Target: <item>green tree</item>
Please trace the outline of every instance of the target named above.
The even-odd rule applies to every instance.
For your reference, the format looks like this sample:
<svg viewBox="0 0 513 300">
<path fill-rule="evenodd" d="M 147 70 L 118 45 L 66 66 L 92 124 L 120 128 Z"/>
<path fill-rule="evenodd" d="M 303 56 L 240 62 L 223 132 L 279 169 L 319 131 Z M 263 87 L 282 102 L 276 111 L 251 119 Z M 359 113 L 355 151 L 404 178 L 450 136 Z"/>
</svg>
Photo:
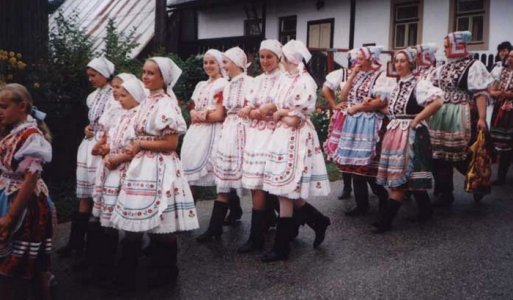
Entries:
<svg viewBox="0 0 513 300">
<path fill-rule="evenodd" d="M 104 38 L 105 45 L 102 54 L 112 62 L 113 62 L 116 67 L 117 73 L 128 72 L 137 75 L 141 72 L 141 63 L 137 60 L 131 59 L 130 54 L 133 49 L 139 45 L 138 43 L 134 41 L 135 33 L 135 27 L 126 34 L 119 32 L 113 19 L 109 19 L 106 29 L 106 35 Z"/>
</svg>

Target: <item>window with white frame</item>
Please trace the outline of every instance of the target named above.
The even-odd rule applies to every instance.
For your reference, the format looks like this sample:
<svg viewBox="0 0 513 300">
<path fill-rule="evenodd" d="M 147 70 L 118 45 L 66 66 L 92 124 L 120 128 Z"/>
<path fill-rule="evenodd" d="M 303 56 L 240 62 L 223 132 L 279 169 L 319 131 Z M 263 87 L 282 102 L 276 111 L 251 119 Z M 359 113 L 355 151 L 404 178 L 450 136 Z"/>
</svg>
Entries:
<svg viewBox="0 0 513 300">
<path fill-rule="evenodd" d="M 483 43 L 485 40 L 485 21 L 487 14 L 487 5 L 486 0 L 456 0 L 455 7 L 455 30 L 459 31 L 463 31 L 467 30 L 472 33 L 472 38 L 471 43 Z"/>
<path fill-rule="evenodd" d="M 399 49 L 418 44 L 418 37 L 420 30 L 420 23 L 421 19 L 420 14 L 420 6 L 419 1 L 411 1 L 409 2 L 402 2 L 393 4 L 393 45 L 394 49 Z"/>
</svg>

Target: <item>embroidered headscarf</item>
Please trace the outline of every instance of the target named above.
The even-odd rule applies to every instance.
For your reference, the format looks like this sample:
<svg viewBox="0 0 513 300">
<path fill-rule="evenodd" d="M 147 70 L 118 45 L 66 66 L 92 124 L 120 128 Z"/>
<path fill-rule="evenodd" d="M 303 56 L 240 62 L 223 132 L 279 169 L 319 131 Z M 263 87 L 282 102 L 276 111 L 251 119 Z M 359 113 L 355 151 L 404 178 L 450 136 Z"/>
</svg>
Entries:
<svg viewBox="0 0 513 300">
<path fill-rule="evenodd" d="M 380 55 L 383 48 L 383 46 L 370 46 L 368 47 L 363 47 L 359 49 L 359 51 L 365 58 L 371 62 L 373 70 L 374 69 L 379 69 L 381 66 Z"/>
<path fill-rule="evenodd" d="M 247 57 L 245 53 L 241 48 L 237 47 L 233 47 L 224 52 L 224 55 L 245 72 L 247 71 L 247 68 L 252 64 L 247 62 Z"/>
<path fill-rule="evenodd" d="M 270 39 L 266 40 L 263 40 L 260 45 L 260 49 L 258 50 L 264 50 L 262 49 L 268 50 L 272 52 L 279 58 L 280 58 L 283 56 L 282 45 L 279 41 Z"/>
<path fill-rule="evenodd" d="M 216 49 L 209 49 L 204 55 L 204 57 L 208 55 L 213 56 L 216 61 L 219 67 L 221 75 L 224 77 L 226 77 L 226 72 L 223 67 L 223 53 Z"/>
<path fill-rule="evenodd" d="M 282 47 L 283 54 L 289 62 L 290 62 L 297 65 L 301 63 L 304 60 L 307 64 L 310 59 L 311 59 L 311 54 L 304 44 L 300 41 L 299 41 L 292 39 L 286 44 Z"/>
<path fill-rule="evenodd" d="M 86 66 L 92 69 L 93 69 L 99 73 L 103 76 L 108 79 L 113 75 L 115 71 L 115 67 L 113 63 L 103 56 L 92 59 Z"/>
<path fill-rule="evenodd" d="M 121 86 L 134 98 L 134 100 L 140 103 L 145 100 L 146 96 L 146 94 L 142 83 L 139 79 L 135 78 L 133 78 L 127 80 L 123 82 Z"/>
<path fill-rule="evenodd" d="M 467 45 L 471 40 L 472 35 L 470 31 L 458 31 L 454 32 L 448 34 L 445 38 L 448 43 L 448 47 L 446 53 L 447 58 L 456 58 L 468 56 Z"/>
<path fill-rule="evenodd" d="M 436 45 L 432 43 L 428 43 L 426 44 L 418 45 L 416 46 L 417 52 L 417 62 L 419 65 L 430 66 L 435 66 L 436 64 L 436 55 L 437 49 L 438 49 Z"/>
</svg>

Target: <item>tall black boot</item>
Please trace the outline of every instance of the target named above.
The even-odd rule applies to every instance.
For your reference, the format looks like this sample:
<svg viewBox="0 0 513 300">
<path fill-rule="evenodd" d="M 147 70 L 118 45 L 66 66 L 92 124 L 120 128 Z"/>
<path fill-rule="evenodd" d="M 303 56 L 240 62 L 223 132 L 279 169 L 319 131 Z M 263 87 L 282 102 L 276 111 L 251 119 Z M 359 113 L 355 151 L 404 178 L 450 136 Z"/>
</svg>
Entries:
<svg viewBox="0 0 513 300">
<path fill-rule="evenodd" d="M 277 196 L 269 193 L 266 193 L 266 201 L 265 199 L 266 205 L 266 226 L 264 231 L 267 232 L 271 228 L 276 226 L 278 220 L 277 213 L 279 216 L 279 200 Z"/>
<path fill-rule="evenodd" d="M 151 288 L 167 285 L 176 281 L 179 271 L 177 267 L 177 255 L 178 249 L 176 236 L 172 234 L 167 234 L 163 235 L 151 235 L 150 258 L 148 277 L 148 286 Z"/>
<path fill-rule="evenodd" d="M 100 271 L 101 264 L 101 260 L 104 250 L 103 248 L 104 244 L 104 232 L 101 226 L 100 222 L 89 222 L 88 226 L 85 253 L 83 260 L 73 267 L 77 270 L 81 270 L 82 269 L 86 270 L 86 274 L 82 281 L 82 282 L 86 284 L 95 283 L 100 283 L 101 269 Z"/>
<path fill-rule="evenodd" d="M 386 206 L 386 204 L 388 200 L 388 193 L 386 189 L 381 185 L 377 184 L 376 179 L 372 177 L 367 177 L 367 182 L 371 188 L 373 194 L 377 196 L 379 201 L 378 202 L 378 209 L 379 213 L 383 212 Z"/>
<path fill-rule="evenodd" d="M 506 182 L 506 178 L 508 170 L 509 170 L 511 158 L 511 151 L 506 151 L 508 152 L 501 152 L 498 165 L 498 172 L 497 179 L 491 183 L 494 185 L 504 185 Z"/>
<path fill-rule="evenodd" d="M 344 172 L 342 173 L 343 183 L 343 191 L 341 195 L 341 196 L 338 197 L 339 200 L 349 199 L 351 197 L 352 185 L 352 175 L 349 173 Z"/>
<path fill-rule="evenodd" d="M 243 213 L 240 202 L 240 198 L 237 193 L 235 189 L 231 189 L 229 195 L 229 213 L 224 222 L 224 225 L 234 225 L 240 220 Z"/>
<path fill-rule="evenodd" d="M 414 191 L 412 193 L 417 203 L 418 208 L 417 221 L 422 222 L 426 221 L 432 218 L 433 212 L 430 199 L 428 193 L 425 191 Z"/>
<path fill-rule="evenodd" d="M 227 211 L 229 206 L 225 203 L 218 201 L 214 201 L 214 204 L 210 221 L 209 226 L 206 232 L 197 237 L 197 242 L 204 242 L 210 240 L 214 238 L 219 238 L 223 232 L 222 228 Z"/>
<path fill-rule="evenodd" d="M 70 257 L 74 251 L 75 252 L 80 255 L 81 255 L 84 249 L 85 241 L 85 235 L 87 230 L 87 226 L 90 214 L 89 213 L 75 212 L 72 217 L 70 234 L 69 239 L 67 244 L 56 251 L 59 257 L 64 258 Z"/>
<path fill-rule="evenodd" d="M 446 207 L 451 206 L 454 201 L 453 188 L 453 165 L 449 162 L 441 160 L 435 159 L 433 162 L 433 172 L 435 184 L 435 190 L 437 198 L 432 202 L 432 207 Z"/>
<path fill-rule="evenodd" d="M 402 203 L 392 199 L 389 199 L 387 204 L 386 209 L 377 228 L 372 232 L 377 233 L 383 233 L 388 231 L 392 229 L 392 224 L 394 219 L 402 204 Z"/>
<path fill-rule="evenodd" d="M 249 238 L 242 246 L 237 249 L 238 253 L 246 253 L 251 252 L 255 250 L 259 250 L 263 249 L 264 243 L 264 232 L 266 225 L 266 217 L 267 211 L 252 210 L 252 214 L 250 234 Z"/>
<path fill-rule="evenodd" d="M 356 206 L 354 209 L 345 213 L 348 216 L 361 216 L 367 214 L 369 206 L 368 196 L 367 179 L 366 177 L 358 175 L 353 175 L 353 183 Z"/>
<path fill-rule="evenodd" d="M 121 242 L 122 248 L 121 255 L 120 259 L 118 263 L 118 275 L 116 278 L 117 283 L 115 288 L 117 288 L 119 293 L 123 294 L 137 290 L 136 289 L 136 278 L 138 262 L 139 257 L 141 252 L 142 240 L 142 235 L 129 233 L 130 236 L 127 235 Z"/>
<path fill-rule="evenodd" d="M 102 250 L 100 258 L 100 275 L 101 279 L 100 286 L 105 287 L 111 286 L 113 282 L 115 277 L 116 255 L 118 244 L 119 234 L 117 230 L 113 228 L 103 228 L 104 230 L 102 245 Z"/>
<path fill-rule="evenodd" d="M 325 239 L 325 233 L 327 228 L 331 223 L 330 219 L 317 210 L 317 209 L 307 202 L 302 208 L 305 212 L 306 219 L 305 220 L 307 225 L 314 230 L 315 234 L 315 238 L 313 244 L 313 248 L 317 248 Z"/>
<path fill-rule="evenodd" d="M 271 252 L 265 254 L 262 258 L 262 262 L 271 262 L 281 260 L 286 260 L 290 252 L 290 245 L 289 245 L 291 237 L 290 237 L 296 225 L 293 218 L 287 217 L 289 218 L 279 218 L 275 237 L 275 241 Z"/>
</svg>

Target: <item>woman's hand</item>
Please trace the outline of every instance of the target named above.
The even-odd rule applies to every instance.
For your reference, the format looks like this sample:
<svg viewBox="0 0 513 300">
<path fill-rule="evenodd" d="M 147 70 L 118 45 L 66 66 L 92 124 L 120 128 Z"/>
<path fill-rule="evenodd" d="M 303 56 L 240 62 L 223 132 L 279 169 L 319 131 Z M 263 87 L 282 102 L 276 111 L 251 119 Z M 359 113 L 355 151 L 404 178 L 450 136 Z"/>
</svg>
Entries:
<svg viewBox="0 0 513 300">
<path fill-rule="evenodd" d="M 282 109 L 280 109 L 273 113 L 273 120 L 276 122 L 280 121 L 282 118 L 283 117 L 288 115 L 288 110 Z"/>
<path fill-rule="evenodd" d="M 104 159 L 104 164 L 107 169 L 112 170 L 116 169 L 118 167 L 120 163 L 119 161 L 115 156 L 107 155 Z"/>
<path fill-rule="evenodd" d="M 198 112 L 196 110 L 192 109 L 190 112 L 191 120 L 192 123 L 196 123 L 200 122 L 199 115 L 198 117 Z"/>
<path fill-rule="evenodd" d="M 282 116 L 281 121 L 289 126 L 294 128 L 298 128 L 300 126 L 301 122 L 300 118 L 298 116 L 294 116 L 284 115 L 286 116 Z"/>
<path fill-rule="evenodd" d="M 85 137 L 88 139 L 92 138 L 94 135 L 94 133 L 90 125 L 87 125 L 84 130 Z"/>
<path fill-rule="evenodd" d="M 140 141 L 136 140 L 131 145 L 127 146 L 125 151 L 126 151 L 127 154 L 133 157 L 135 157 L 140 151 L 141 150 Z"/>
<path fill-rule="evenodd" d="M 248 118 L 250 115 L 251 110 L 252 112 L 252 108 L 248 106 L 247 106 L 245 107 L 244 107 L 239 111 L 238 116 L 242 118 Z"/>
<path fill-rule="evenodd" d="M 260 120 L 263 119 L 263 114 L 260 109 L 254 109 L 249 112 L 249 117 L 252 119 Z"/>
<path fill-rule="evenodd" d="M 339 103 L 333 107 L 333 110 L 343 110 L 347 108 L 347 102 L 341 102 Z"/>
<path fill-rule="evenodd" d="M 352 106 L 347 109 L 347 113 L 350 115 L 353 115 L 359 112 L 360 106 L 361 105 L 354 105 Z"/>
<path fill-rule="evenodd" d="M 269 103 L 262 105 L 259 109 L 262 116 L 263 117 L 264 117 L 270 114 L 274 111 L 276 110 L 276 106 L 272 103 Z"/>
<path fill-rule="evenodd" d="M 484 132 L 488 131 L 487 130 L 487 125 L 485 119 L 482 119 L 480 118 L 477 123 L 477 126 L 478 130 L 482 130 Z"/>
</svg>

